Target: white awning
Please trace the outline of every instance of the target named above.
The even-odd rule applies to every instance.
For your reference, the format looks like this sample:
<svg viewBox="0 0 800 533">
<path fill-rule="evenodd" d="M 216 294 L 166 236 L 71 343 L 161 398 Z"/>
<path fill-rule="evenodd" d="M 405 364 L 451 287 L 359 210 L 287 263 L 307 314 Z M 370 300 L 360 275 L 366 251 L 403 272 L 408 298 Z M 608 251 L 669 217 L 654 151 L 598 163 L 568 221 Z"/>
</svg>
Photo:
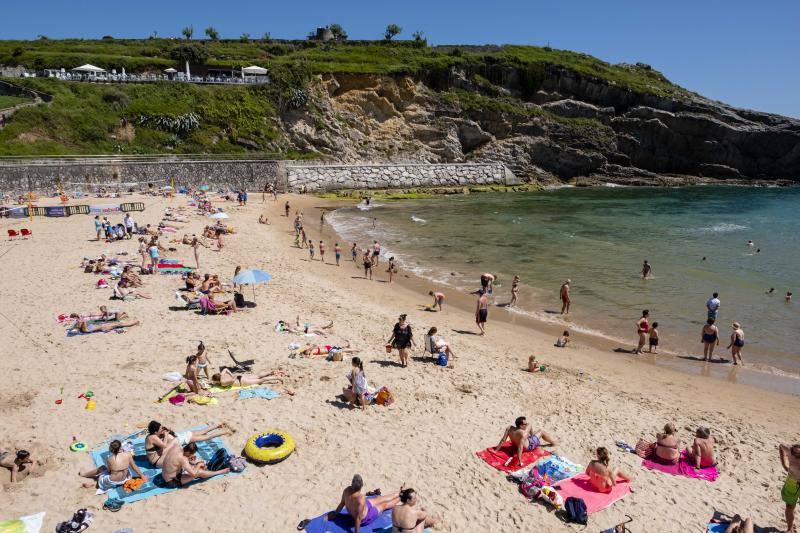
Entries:
<svg viewBox="0 0 800 533">
<path fill-rule="evenodd" d="M 266 75 L 268 71 L 267 69 L 257 66 L 250 66 L 242 69 L 243 74 L 263 75 Z"/>
<path fill-rule="evenodd" d="M 168 68 L 163 71 L 166 73 L 177 73 L 177 70 L 173 68 Z"/>
<path fill-rule="evenodd" d="M 83 72 L 91 72 L 96 73 L 107 72 L 103 69 L 90 64 L 86 64 L 72 69 L 72 71 Z"/>
</svg>

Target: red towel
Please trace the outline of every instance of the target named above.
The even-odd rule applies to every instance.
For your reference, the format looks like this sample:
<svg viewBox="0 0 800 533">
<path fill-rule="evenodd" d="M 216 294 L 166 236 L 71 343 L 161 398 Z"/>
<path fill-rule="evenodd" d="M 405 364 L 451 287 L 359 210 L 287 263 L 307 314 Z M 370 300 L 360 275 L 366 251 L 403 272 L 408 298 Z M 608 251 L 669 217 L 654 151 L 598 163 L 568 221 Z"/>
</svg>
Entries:
<svg viewBox="0 0 800 533">
<path fill-rule="evenodd" d="M 183 264 L 177 263 L 160 263 L 156 266 L 159 268 L 183 268 L 184 266 Z"/>
<path fill-rule="evenodd" d="M 558 483 L 554 487 L 558 493 L 565 501 L 569 497 L 574 497 L 583 499 L 587 507 L 587 513 L 590 514 L 600 511 L 610 506 L 617 501 L 625 497 L 630 491 L 629 483 L 618 480 L 610 493 L 600 493 L 593 490 L 589 483 L 587 474 L 578 474 L 578 475 Z"/>
<path fill-rule="evenodd" d="M 551 455 L 549 452 L 539 447 L 531 451 L 524 451 L 522 457 L 523 461 L 522 465 L 518 464 L 516 449 L 511 443 L 507 443 L 497 452 L 494 451 L 494 446 L 475 453 L 477 456 L 496 469 L 506 472 L 512 472 L 529 465 L 541 458 Z M 506 467 L 506 462 L 513 456 L 513 460 Z"/>
</svg>

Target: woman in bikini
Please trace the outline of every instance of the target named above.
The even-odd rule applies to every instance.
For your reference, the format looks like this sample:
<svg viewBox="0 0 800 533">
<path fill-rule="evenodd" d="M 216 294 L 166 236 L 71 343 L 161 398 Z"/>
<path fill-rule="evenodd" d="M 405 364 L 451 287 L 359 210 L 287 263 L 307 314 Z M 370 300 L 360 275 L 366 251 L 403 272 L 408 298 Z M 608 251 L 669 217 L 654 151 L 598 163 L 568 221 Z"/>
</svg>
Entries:
<svg viewBox="0 0 800 533">
<path fill-rule="evenodd" d="M 637 347 L 634 353 L 637 354 L 642 354 L 643 348 L 647 341 L 648 334 L 650 329 L 649 320 L 649 310 L 643 310 L 642 315 L 637 324 L 637 333 L 639 338 Z"/>
<path fill-rule="evenodd" d="M 400 490 L 400 501 L 401 505 L 396 506 L 392 511 L 392 533 L 421 533 L 427 528 L 433 527 L 439 522 L 438 518 L 428 514 L 426 510 L 422 507 L 417 505 L 419 501 L 416 491 L 412 488 Z"/>
<path fill-rule="evenodd" d="M 680 457 L 680 448 L 681 442 L 677 435 L 675 426 L 671 423 L 667 423 L 664 427 L 663 433 L 657 433 L 656 438 L 656 443 L 653 456 L 653 460 L 659 463 L 668 465 L 673 464 L 678 464 Z"/>
<path fill-rule="evenodd" d="M 210 360 L 206 354 L 206 349 L 204 344 L 201 340 L 197 348 L 196 359 L 197 357 L 197 372 L 203 371 L 205 373 L 206 379 L 210 379 L 210 374 L 208 369 L 210 364 Z"/>
<path fill-rule="evenodd" d="M 730 349 L 734 365 L 739 365 L 744 366 L 741 354 L 741 350 L 744 345 L 744 333 L 741 326 L 737 321 L 732 324 L 733 330 L 730 339 L 730 344 L 726 347 Z"/>
<path fill-rule="evenodd" d="M 85 319 L 74 313 L 69 316 L 77 321 L 72 330 L 76 330 L 81 333 L 106 332 L 131 327 L 141 324 L 138 320 L 130 320 L 114 322 L 108 322 L 100 324 L 90 323 Z"/>
<path fill-rule="evenodd" d="M 36 461 L 31 456 L 29 452 L 25 450 L 19 450 L 15 453 L 8 450 L 0 449 L 0 466 L 7 468 L 11 471 L 10 482 L 14 483 L 20 480 L 20 475 L 24 477 L 31 474 L 38 465 Z"/>
<path fill-rule="evenodd" d="M 174 435 L 170 433 L 168 429 L 156 421 L 151 421 L 148 426 L 148 434 L 145 440 L 145 450 L 148 461 L 152 466 L 161 468 L 164 457 L 163 453 L 170 443 L 175 439 Z"/>
<path fill-rule="evenodd" d="M 85 488 L 97 487 L 102 490 L 106 491 L 123 484 L 126 480 L 130 479 L 130 470 L 133 470 L 145 483 L 149 479 L 139 468 L 133 458 L 133 453 L 122 451 L 122 444 L 120 440 L 114 440 L 109 445 L 109 455 L 106 459 L 104 465 L 79 473 L 81 477 L 93 479 L 93 481 L 82 483 Z"/>
<path fill-rule="evenodd" d="M 714 324 L 714 318 L 708 318 L 706 323 L 703 327 L 701 335 L 701 341 L 704 346 L 704 361 L 710 361 L 713 357 L 713 353 L 715 346 L 719 344 L 719 330 Z"/>
<path fill-rule="evenodd" d="M 290 353 L 290 357 L 294 358 L 299 355 L 304 357 L 325 356 L 332 352 L 337 351 L 348 354 L 359 353 L 361 350 L 350 348 L 350 343 L 346 340 L 343 346 L 324 345 L 312 344 L 307 344 L 298 348 Z"/>
<path fill-rule="evenodd" d="M 240 375 L 235 375 L 226 368 L 220 372 L 212 375 L 211 380 L 213 384 L 223 387 L 228 387 L 235 386 L 244 387 L 269 383 L 283 383 L 283 377 L 287 376 L 285 373 L 279 370 L 252 376 Z"/>
<path fill-rule="evenodd" d="M 589 485 L 596 491 L 602 493 L 610 493 L 617 482 L 617 477 L 627 482 L 630 482 L 631 478 L 628 474 L 618 469 L 611 469 L 609 466 L 610 459 L 608 450 L 604 447 L 599 447 L 596 451 L 596 458 L 589 463 L 586 469 L 586 473 L 589 477 Z"/>
</svg>

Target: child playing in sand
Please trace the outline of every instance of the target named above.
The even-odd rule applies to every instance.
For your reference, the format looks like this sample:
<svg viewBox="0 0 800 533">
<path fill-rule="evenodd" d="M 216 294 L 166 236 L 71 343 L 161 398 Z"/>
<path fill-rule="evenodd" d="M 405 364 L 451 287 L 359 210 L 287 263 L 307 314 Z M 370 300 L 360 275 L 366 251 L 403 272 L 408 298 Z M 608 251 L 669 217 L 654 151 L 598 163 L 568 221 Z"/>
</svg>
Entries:
<svg viewBox="0 0 800 533">
<path fill-rule="evenodd" d="M 558 338 L 554 346 L 557 347 L 563 348 L 567 347 L 570 341 L 570 334 L 568 330 L 565 330 L 562 334 L 562 336 Z"/>
<path fill-rule="evenodd" d="M 657 353 L 657 348 L 659 343 L 658 322 L 654 322 L 651 327 L 649 334 L 649 342 L 648 353 Z"/>
<path fill-rule="evenodd" d="M 547 365 L 542 364 L 538 362 L 535 355 L 530 355 L 528 362 L 528 372 L 542 372 L 547 369 Z"/>
</svg>

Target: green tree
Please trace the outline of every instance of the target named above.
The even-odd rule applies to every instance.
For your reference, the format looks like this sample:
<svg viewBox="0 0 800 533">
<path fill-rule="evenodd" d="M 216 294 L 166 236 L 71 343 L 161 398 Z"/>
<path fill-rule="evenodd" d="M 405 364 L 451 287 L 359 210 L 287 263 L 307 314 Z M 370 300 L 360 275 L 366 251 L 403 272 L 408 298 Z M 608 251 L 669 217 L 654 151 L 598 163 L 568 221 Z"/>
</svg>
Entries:
<svg viewBox="0 0 800 533">
<path fill-rule="evenodd" d="M 193 44 L 180 44 L 171 49 L 170 54 L 171 58 L 183 63 L 187 61 L 191 64 L 204 64 L 209 56 L 207 50 L 203 47 Z"/>
<path fill-rule="evenodd" d="M 242 33 L 240 37 L 240 41 L 244 43 L 249 43 L 251 38 L 250 34 L 245 32 L 246 33 Z"/>
<path fill-rule="evenodd" d="M 219 39 L 219 35 L 218 31 L 214 28 L 213 27 L 209 27 L 205 29 L 205 33 L 208 37 L 209 39 L 213 41 L 217 41 Z"/>
<path fill-rule="evenodd" d="M 270 32 L 264 32 L 262 36 L 262 40 L 271 40 L 271 36 Z"/>
<path fill-rule="evenodd" d="M 334 40 L 339 41 L 344 41 L 348 39 L 348 35 L 344 29 L 340 24 L 335 23 L 328 26 L 332 34 L 333 34 Z"/>
<path fill-rule="evenodd" d="M 191 40 L 193 35 L 194 29 L 193 31 L 193 26 L 190 25 L 183 28 L 182 31 L 183 36 L 188 40 Z"/>
<path fill-rule="evenodd" d="M 385 30 L 384 37 L 385 41 L 391 41 L 394 37 L 402 32 L 402 28 L 396 24 L 388 24 Z"/>
<path fill-rule="evenodd" d="M 423 48 L 427 45 L 427 41 L 424 35 L 424 32 L 418 30 L 412 33 L 414 46 L 417 48 Z"/>
</svg>

